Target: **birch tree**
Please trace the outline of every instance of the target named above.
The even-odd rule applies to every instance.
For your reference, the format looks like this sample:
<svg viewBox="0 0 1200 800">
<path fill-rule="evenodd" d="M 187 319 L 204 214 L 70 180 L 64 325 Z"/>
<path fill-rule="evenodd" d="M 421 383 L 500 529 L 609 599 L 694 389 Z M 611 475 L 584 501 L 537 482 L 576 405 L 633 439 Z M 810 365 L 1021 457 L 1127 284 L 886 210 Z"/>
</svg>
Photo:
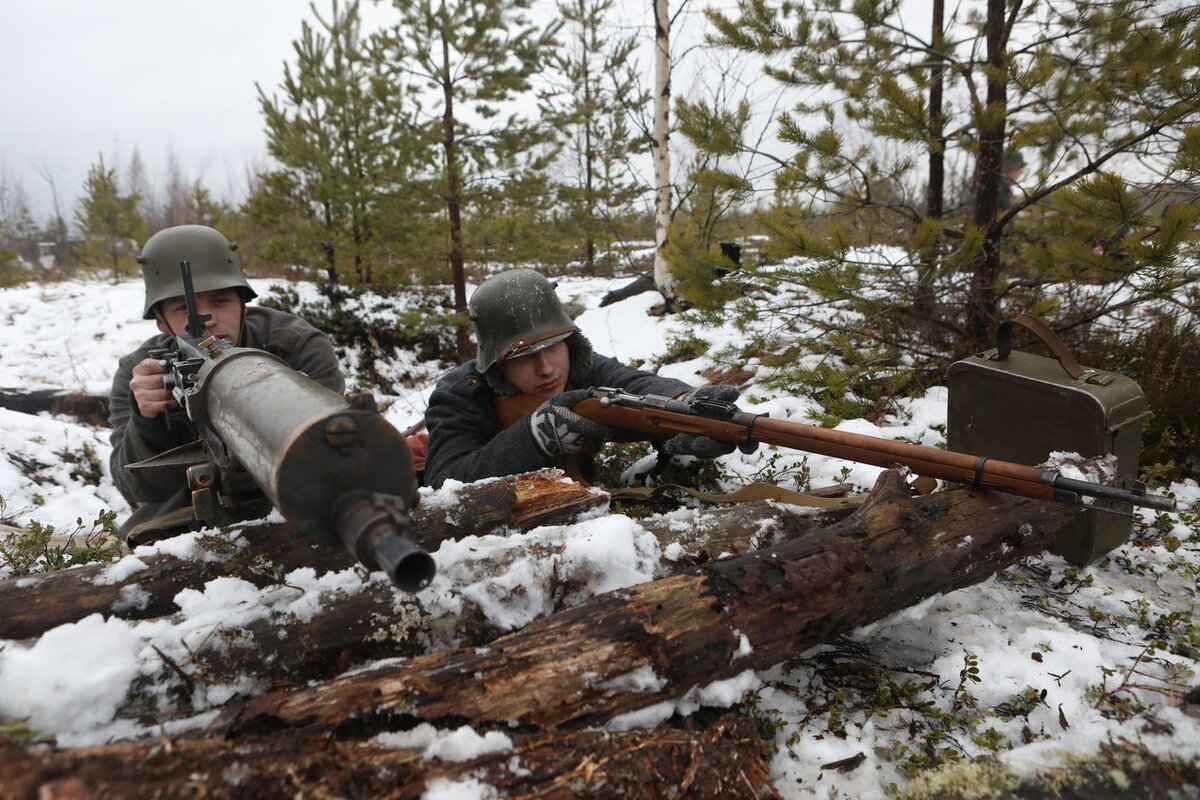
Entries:
<svg viewBox="0 0 1200 800">
<path fill-rule="evenodd" d="M 666 257 L 673 203 L 670 144 L 671 63 L 670 36 L 671 19 L 667 0 L 654 0 L 655 47 L 654 97 L 652 139 L 653 170 L 655 186 L 654 224 L 655 236 L 654 281 L 668 308 L 672 307 L 676 301 L 676 281 Z"/>
</svg>

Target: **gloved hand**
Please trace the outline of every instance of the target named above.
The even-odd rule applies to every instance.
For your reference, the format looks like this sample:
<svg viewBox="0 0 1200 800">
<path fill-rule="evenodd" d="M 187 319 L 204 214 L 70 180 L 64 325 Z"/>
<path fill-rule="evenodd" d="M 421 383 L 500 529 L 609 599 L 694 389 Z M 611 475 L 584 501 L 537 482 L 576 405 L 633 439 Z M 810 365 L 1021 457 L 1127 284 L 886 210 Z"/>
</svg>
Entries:
<svg viewBox="0 0 1200 800">
<path fill-rule="evenodd" d="M 663 443 L 663 449 L 670 455 L 689 455 L 701 458 L 714 458 L 731 453 L 739 446 L 732 443 L 723 442 L 706 436 L 695 436 L 687 434 L 677 434 Z M 708 399 L 730 403 L 736 401 L 740 395 L 738 388 L 730 385 L 712 385 L 694 388 L 679 399 L 686 402 L 695 400 Z"/>
<path fill-rule="evenodd" d="M 543 455 L 548 457 L 578 453 L 587 439 L 597 442 L 614 441 L 636 441 L 645 439 L 645 435 L 618 429 L 592 421 L 571 411 L 571 407 L 588 397 L 588 391 L 583 389 L 564 392 L 549 399 L 529 416 L 534 442 Z"/>
</svg>

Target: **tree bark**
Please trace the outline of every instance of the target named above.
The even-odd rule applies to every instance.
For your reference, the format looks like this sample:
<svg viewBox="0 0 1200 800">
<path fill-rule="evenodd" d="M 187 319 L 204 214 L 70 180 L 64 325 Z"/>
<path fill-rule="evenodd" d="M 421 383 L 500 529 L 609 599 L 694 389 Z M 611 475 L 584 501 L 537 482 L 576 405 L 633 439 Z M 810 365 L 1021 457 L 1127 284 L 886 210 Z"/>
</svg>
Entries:
<svg viewBox="0 0 1200 800">
<path fill-rule="evenodd" d="M 340 797 L 418 800 L 437 781 L 475 781 L 491 786 L 502 796 L 534 798 L 778 798 L 762 755 L 766 747 L 752 720 L 728 717 L 699 732 L 669 728 L 627 732 L 585 731 L 563 735 L 509 733 L 514 747 L 461 762 L 424 759 L 421 748 L 389 748 L 373 742 L 332 742 L 320 735 L 292 735 L 248 742 L 181 739 L 59 750 L 43 745 L 19 745 L 0 738 L 0 800 L 51 798 L 82 800 L 109 797 L 137 800 L 168 797 L 242 800 L 246 798 Z"/>
<path fill-rule="evenodd" d="M 633 281 L 620 288 L 612 290 L 605 294 L 599 303 L 599 307 L 603 307 L 654 289 L 656 288 L 654 278 L 646 274 L 639 274 Z"/>
<path fill-rule="evenodd" d="M 233 539 L 215 534 L 201 543 L 215 560 L 188 560 L 165 554 L 141 557 L 147 567 L 116 581 L 103 578 L 110 565 L 96 564 L 55 572 L 0 580 L 0 640 L 34 637 L 58 625 L 77 621 L 94 613 L 129 619 L 146 619 L 175 613 L 174 596 L 184 588 L 200 588 L 207 582 L 222 575 L 240 577 L 262 587 L 279 583 L 282 575 L 301 567 L 312 567 L 320 572 L 347 569 L 356 562 L 341 548 L 314 545 L 283 523 L 236 526 Z M 607 494 L 562 479 L 557 471 L 547 470 L 465 486 L 456 496 L 453 508 L 419 506 L 411 512 L 412 537 L 431 552 L 446 540 L 492 532 L 501 526 L 524 532 L 540 525 L 566 522 L 607 502 Z M 238 532 L 245 541 L 240 549 L 235 540 Z"/>
<path fill-rule="evenodd" d="M 493 624 L 479 606 L 464 596 L 460 610 L 435 615 L 412 595 L 397 593 L 391 585 L 378 580 L 353 594 L 341 594 L 320 603 L 326 611 L 304 620 L 287 614 L 267 616 L 241 626 L 225 625 L 202 646 L 191 650 L 183 664 L 160 652 L 162 662 L 157 672 L 143 675 L 117 713 L 117 717 L 159 721 L 197 714 L 195 684 L 233 684 L 244 674 L 279 685 L 301 685 L 333 678 L 350 667 L 383 658 L 415 658 L 431 651 L 485 646 L 508 631 Z M 849 513 L 850 507 L 802 516 L 764 502 L 752 502 L 705 512 L 687 525 L 679 525 L 679 514 L 642 521 L 643 526 L 657 537 L 664 552 L 664 572 L 676 572 L 726 554 L 742 554 L 759 547 L 802 536 Z M 501 553 L 481 565 L 488 575 L 505 572 L 506 562 L 529 553 L 525 549 Z M 571 593 L 553 586 L 550 613 L 558 613 L 571 605 Z M 562 550 L 548 545 L 536 555 L 543 559 L 554 559 Z M 170 694 L 174 706 L 165 712 L 154 698 Z"/>
<path fill-rule="evenodd" d="M 982 253 L 977 257 L 971 279 L 965 325 L 968 335 L 965 352 L 976 352 L 987 347 L 997 323 L 997 284 L 1002 268 L 1000 253 L 1001 230 L 997 223 L 1001 174 L 1006 136 L 1007 100 L 1007 55 L 1006 0 L 987 0 L 985 29 L 987 66 L 986 103 L 983 123 L 979 131 L 978 192 L 975 202 L 974 222 L 983 232 Z"/>
<path fill-rule="evenodd" d="M 929 220 L 943 220 L 945 189 L 945 153 L 947 138 L 945 134 L 945 118 L 943 114 L 944 74 L 946 60 L 944 26 L 944 0 L 933 0 L 931 12 L 931 25 L 928 123 L 932 142 L 928 149 L 928 180 L 926 188 L 925 218 Z M 941 252 L 942 237 L 940 233 L 920 254 L 917 290 L 914 299 L 914 310 L 925 317 L 931 315 L 935 304 L 934 290 L 939 264 L 944 256 Z"/>
<path fill-rule="evenodd" d="M 683 695 L 689 689 L 775 664 L 811 646 L 936 594 L 973 584 L 1049 544 L 1059 529 L 1081 511 L 1075 507 L 975 490 L 956 490 L 913 499 L 897 472 L 884 473 L 867 503 L 847 519 L 802 539 L 598 597 L 498 639 L 487 648 L 435 653 L 291 692 L 277 692 L 225 707 L 212 732 L 241 736 L 258 731 L 313 726 L 341 736 L 358 737 L 421 720 L 502 723 L 571 729 L 598 724 L 621 714 Z"/>
<path fill-rule="evenodd" d="M 98 427 L 108 427 L 108 398 L 77 393 L 65 393 L 60 390 L 45 390 L 27 391 L 16 389 L 0 388 L 0 408 L 31 414 L 46 412 L 74 417 L 84 423 Z"/>
</svg>

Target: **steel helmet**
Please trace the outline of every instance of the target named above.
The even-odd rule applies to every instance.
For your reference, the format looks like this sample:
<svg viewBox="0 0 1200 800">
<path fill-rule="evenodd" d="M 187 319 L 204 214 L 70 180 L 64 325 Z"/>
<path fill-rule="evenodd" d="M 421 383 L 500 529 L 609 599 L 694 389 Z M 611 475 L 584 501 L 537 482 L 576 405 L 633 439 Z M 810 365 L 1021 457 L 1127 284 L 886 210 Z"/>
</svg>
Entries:
<svg viewBox="0 0 1200 800">
<path fill-rule="evenodd" d="M 199 292 L 230 288 L 240 288 L 245 301 L 257 296 L 247 282 L 235 252 L 237 246 L 215 229 L 200 225 L 180 225 L 161 230 L 147 240 L 138 259 L 141 266 L 146 291 L 144 313 L 144 319 L 154 319 L 154 306 L 160 301 L 184 295 L 180 266 L 181 261 L 187 260 L 190 264 L 194 291 Z"/>
<path fill-rule="evenodd" d="M 474 291 L 468 303 L 468 313 L 474 327 L 478 346 L 477 367 L 482 372 L 507 359 L 531 354 L 564 340 L 579 330 L 564 311 L 551 282 L 538 272 L 526 269 L 514 269 L 489 277 Z"/>
</svg>

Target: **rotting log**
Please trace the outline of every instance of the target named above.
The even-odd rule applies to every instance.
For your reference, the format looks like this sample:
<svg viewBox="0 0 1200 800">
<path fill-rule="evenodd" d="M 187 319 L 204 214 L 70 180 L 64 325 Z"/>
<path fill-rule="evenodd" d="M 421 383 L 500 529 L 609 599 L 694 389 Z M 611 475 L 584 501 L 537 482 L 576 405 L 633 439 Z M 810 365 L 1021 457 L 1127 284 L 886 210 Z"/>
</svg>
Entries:
<svg viewBox="0 0 1200 800">
<path fill-rule="evenodd" d="M 48 745 L 20 745 L 0 739 L 0 800 L 25 800 L 29 798 L 124 798 L 202 797 L 212 800 L 253 798 L 349 797 L 417 800 L 439 782 L 474 781 L 492 787 L 500 796 L 551 798 L 778 798 L 762 754 L 766 747 L 753 720 L 729 716 L 700 731 L 661 728 L 626 732 L 588 731 L 555 735 L 509 735 L 514 747 L 459 763 L 425 758 L 419 748 L 387 748 L 375 742 L 332 742 L 320 735 L 295 735 L 241 742 L 181 738 L 60 750 Z"/>
<path fill-rule="evenodd" d="M 297 685 L 330 678 L 351 666 L 386 657 L 414 657 L 435 649 L 481 646 L 506 632 L 492 624 L 478 606 L 464 597 L 461 609 L 432 615 L 413 596 L 398 593 L 386 582 L 372 581 L 349 593 L 338 592 L 320 600 L 321 612 L 306 619 L 286 613 L 273 613 L 241 625 L 219 624 L 200 646 L 186 647 L 186 653 L 157 651 L 161 660 L 156 670 L 143 674 L 117 710 L 117 717 L 159 722 L 196 713 L 196 685 L 237 681 L 240 675 L 251 675 L 276 685 Z M 680 543 L 675 558 L 663 558 L 666 571 L 709 560 L 712 554 L 745 552 L 757 545 L 799 536 L 836 518 L 835 512 L 799 516 L 786 506 L 760 501 L 689 514 L 642 520 L 644 526 L 659 537 L 661 548 Z M 327 560 L 326 568 L 350 567 L 349 558 L 335 548 L 315 548 L 281 524 L 272 535 L 254 535 L 248 552 L 216 563 L 185 561 L 164 555 L 145 559 L 163 566 L 138 573 L 125 582 L 133 587 L 138 575 L 150 576 L 137 585 L 146 590 L 146 605 L 122 610 L 125 617 L 166 616 L 176 611 L 171 598 L 189 581 L 179 579 L 180 571 L 192 582 L 231 573 L 260 585 L 277 584 L 283 571 L 273 561 L 296 561 L 295 554 L 311 548 L 312 562 Z M 515 511 L 508 520 L 520 529 L 595 500 L 595 493 L 548 475 L 532 474 L 515 479 Z M 80 615 L 105 589 L 93 584 L 96 568 L 78 568 L 51 578 L 80 601 Z M 532 553 L 524 549 L 502 549 L 478 566 L 488 574 L 504 572 L 506 561 Z M 561 589 L 568 577 L 554 577 L 546 596 L 553 602 L 547 613 L 563 610 L 574 595 Z M 536 557 L 555 563 L 559 548 L 549 541 L 540 544 Z M 12 628 L 33 616 L 23 612 L 0 624 Z M 209 548 L 232 547 L 228 541 L 214 538 Z M 45 615 L 36 621 L 48 628 L 54 620 Z M 426 508 L 424 516 L 441 519 L 444 515 Z M 72 585 L 70 575 L 87 576 L 85 581 Z M 525 496 L 538 498 L 536 502 L 522 502 Z"/>
<path fill-rule="evenodd" d="M 645 292 L 656 290 L 656 285 L 652 276 L 644 273 L 639 273 L 631 282 L 619 288 L 610 291 L 603 296 L 599 303 L 599 307 L 604 307 Z"/>
<path fill-rule="evenodd" d="M 116 715 L 149 723 L 196 714 L 196 684 L 233 684 L 244 674 L 277 685 L 300 685 L 330 678 L 353 666 L 381 658 L 414 657 L 436 650 L 482 646 L 509 631 L 494 624 L 470 595 L 461 596 L 454 610 L 437 610 L 377 579 L 349 592 L 342 591 L 320 598 L 321 611 L 310 618 L 299 618 L 289 613 L 275 613 L 238 625 L 221 623 L 200 647 L 186 647 L 186 653 L 157 652 L 161 660 L 156 670 L 143 673 Z M 837 518 L 837 514 L 800 515 L 770 502 L 753 502 L 692 515 L 643 520 L 643 524 L 658 536 L 664 549 L 684 535 L 687 541 L 672 558 L 664 557 L 661 570 L 670 573 L 711 559 L 708 553 L 745 552 L 756 546 L 799 536 Z M 533 557 L 554 568 L 545 577 L 546 614 L 556 613 L 580 601 L 568 588 L 574 579 L 568 562 L 559 558 L 563 546 L 541 541 L 535 547 L 502 548 L 474 564 L 479 579 L 503 574 L 514 559 Z"/>
<path fill-rule="evenodd" d="M 109 427 L 108 418 L 108 398 L 78 393 L 68 393 L 55 389 L 37 390 L 33 391 L 0 387 L 0 407 L 22 413 L 35 414 L 46 412 L 58 415 L 71 416 L 86 424 L 98 427 Z"/>
<path fill-rule="evenodd" d="M 852 504 L 809 513 L 796 513 L 794 507 L 771 500 L 757 500 L 735 504 L 676 511 L 639 520 L 640 524 L 658 539 L 666 562 L 679 566 L 704 563 L 720 557 L 739 555 L 784 541 L 797 538 L 811 531 L 831 525 L 853 512 L 857 506 Z"/>
<path fill-rule="evenodd" d="M 231 736 L 308 725 L 346 737 L 359 737 L 416 720 L 511 723 L 551 728 L 593 725 L 747 670 L 769 667 L 816 644 L 934 595 L 970 585 L 1049 545 L 1060 528 L 1083 511 L 1076 507 L 966 488 L 913 499 L 899 474 L 890 470 L 882 475 L 867 502 L 850 517 L 801 539 L 597 597 L 495 640 L 486 648 L 441 652 L 335 679 L 315 688 L 273 693 L 226 706 L 211 728 Z"/>
<path fill-rule="evenodd" d="M 141 557 L 146 567 L 117 580 L 104 579 L 110 564 L 95 564 L 49 573 L 0 580 L 0 639 L 31 638 L 59 625 L 74 622 L 94 613 L 128 619 L 147 619 L 176 612 L 174 597 L 181 589 L 202 587 L 206 582 L 222 575 L 235 575 L 263 587 L 279 582 L 281 575 L 301 567 L 311 567 L 321 572 L 351 568 L 355 562 L 342 548 L 316 546 L 286 524 L 266 523 L 230 528 L 243 540 L 240 544 L 223 535 L 208 536 L 203 544 L 212 558 L 181 559 L 171 555 L 158 554 Z M 501 527 L 522 532 L 544 524 L 566 523 L 609 502 L 605 493 L 565 480 L 557 470 L 543 471 L 467 485 L 456 496 L 453 506 L 416 507 L 411 514 L 412 537 L 432 552 L 445 540 L 490 533 Z"/>
<path fill-rule="evenodd" d="M 156 671 L 141 675 L 138 684 L 158 686 L 150 692 L 135 687 L 116 713 L 120 717 L 156 721 L 195 714 L 193 686 L 198 683 L 234 683 L 239 675 L 250 674 L 276 684 L 296 685 L 330 678 L 354 665 L 385 657 L 414 657 L 438 649 L 482 646 L 507 632 L 491 623 L 480 607 L 464 596 L 459 609 L 432 614 L 416 597 L 395 592 L 389 583 L 374 581 L 353 592 L 321 598 L 321 612 L 305 620 L 289 614 L 272 614 L 241 625 L 222 624 L 200 647 L 188 649 L 184 662 L 160 652 L 162 662 Z M 714 509 L 693 515 L 643 519 L 642 524 L 659 538 L 662 549 L 673 543 L 682 544 L 674 558 L 663 557 L 663 571 L 676 571 L 711 559 L 709 553 L 743 553 L 757 546 L 801 536 L 848 513 L 842 510 L 800 515 L 775 503 L 761 501 Z M 477 566 L 484 574 L 502 574 L 512 559 L 530 555 L 556 565 L 562 547 L 543 541 L 534 554 L 527 548 L 501 549 Z M 555 571 L 546 594 L 550 605 L 546 613 L 557 613 L 575 602 L 572 593 L 563 589 L 572 579 Z M 165 694 L 172 698 L 168 707 L 155 700 L 149 707 L 145 701 Z"/>
<path fill-rule="evenodd" d="M 483 646 L 508 631 L 497 628 L 470 598 L 463 597 L 459 610 L 433 615 L 413 596 L 395 592 L 391 585 L 377 580 L 350 594 L 341 593 L 322 600 L 322 612 L 304 620 L 287 614 L 266 616 L 239 626 L 226 625 L 202 647 L 190 653 L 187 664 L 163 663 L 158 675 L 144 675 L 144 680 L 152 683 L 174 674 L 187 681 L 232 682 L 242 673 L 278 682 L 301 683 L 329 679 L 352 665 L 380 658 L 415 657 L 436 649 Z M 764 501 L 708 511 L 688 521 L 685 547 L 677 559 L 664 558 L 664 571 L 671 572 L 713 559 L 708 553 L 745 553 L 756 547 L 798 537 L 838 518 L 835 512 L 801 516 Z M 541 543 L 535 555 L 526 548 L 499 551 L 479 567 L 488 574 L 502 574 L 513 559 L 532 555 L 556 564 L 563 548 L 552 543 Z M 556 575 L 547 594 L 552 605 L 547 613 L 556 613 L 568 607 L 571 593 L 562 589 L 569 578 Z M 678 525 L 666 525 L 662 519 L 642 520 L 645 527 L 658 536 L 663 546 L 679 541 Z M 119 712 L 118 716 L 140 716 L 136 701 Z M 185 701 L 177 713 L 187 714 L 195 711 Z"/>
</svg>

